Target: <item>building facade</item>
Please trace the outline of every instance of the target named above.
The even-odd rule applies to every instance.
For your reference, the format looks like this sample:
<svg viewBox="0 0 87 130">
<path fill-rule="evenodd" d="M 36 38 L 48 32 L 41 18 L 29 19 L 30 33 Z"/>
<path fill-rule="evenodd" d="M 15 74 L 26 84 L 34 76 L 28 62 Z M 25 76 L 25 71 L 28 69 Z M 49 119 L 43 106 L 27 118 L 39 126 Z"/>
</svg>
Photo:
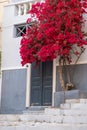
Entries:
<svg viewBox="0 0 87 130">
<path fill-rule="evenodd" d="M 4 9 L 2 35 L 2 79 L 1 100 L 1 104 L 0 113 L 22 113 L 26 108 L 30 108 L 32 106 L 55 106 L 56 102 L 58 102 L 57 98 L 61 98 L 58 92 L 62 91 L 61 90 L 60 83 L 59 84 L 58 65 L 58 59 L 52 60 L 54 61 L 41 63 L 40 64 L 36 69 L 33 64 L 29 64 L 26 66 L 22 67 L 20 61 L 21 61 L 19 52 L 21 36 L 26 30 L 26 19 L 30 17 L 27 11 L 31 7 L 32 3 L 37 2 L 33 0 L 23 0 L 25 1 L 19 0 L 12 0 L 10 4 L 5 6 Z M 67 66 L 70 70 L 73 76 L 72 81 L 75 85 L 77 90 L 84 92 L 87 92 L 87 48 L 84 53 L 81 57 L 76 66 L 72 64 L 71 66 Z M 85 27 L 84 28 L 87 32 L 86 27 L 87 29 L 87 23 L 85 23 Z M 86 18 L 87 17 L 85 14 L 84 18 Z"/>
</svg>

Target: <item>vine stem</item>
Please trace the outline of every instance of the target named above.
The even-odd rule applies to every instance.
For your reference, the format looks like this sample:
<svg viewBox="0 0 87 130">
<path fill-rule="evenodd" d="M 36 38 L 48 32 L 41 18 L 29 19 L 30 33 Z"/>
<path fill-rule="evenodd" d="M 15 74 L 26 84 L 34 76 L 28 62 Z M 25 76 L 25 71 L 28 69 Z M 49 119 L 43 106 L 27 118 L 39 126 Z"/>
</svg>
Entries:
<svg viewBox="0 0 87 130">
<path fill-rule="evenodd" d="M 63 91 L 65 91 L 65 85 L 63 75 L 63 67 L 62 63 L 63 59 L 61 57 L 59 60 L 59 74 L 60 84 Z"/>
</svg>

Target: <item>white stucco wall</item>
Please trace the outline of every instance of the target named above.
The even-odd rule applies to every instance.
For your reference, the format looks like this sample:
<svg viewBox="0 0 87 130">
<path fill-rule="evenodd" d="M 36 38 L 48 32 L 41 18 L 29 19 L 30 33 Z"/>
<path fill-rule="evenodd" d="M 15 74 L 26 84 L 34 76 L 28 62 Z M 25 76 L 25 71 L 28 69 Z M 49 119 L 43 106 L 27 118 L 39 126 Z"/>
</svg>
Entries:
<svg viewBox="0 0 87 130">
<path fill-rule="evenodd" d="M 10 0 L 0 0 L 0 52 L 1 50 L 2 38 L 2 24 L 3 12 L 3 6 L 7 4 L 9 1 Z"/>
<path fill-rule="evenodd" d="M 20 57 L 19 51 L 20 45 L 20 41 L 21 37 L 17 38 L 14 37 L 14 30 L 15 32 L 14 25 L 15 25 L 23 23 L 25 23 L 27 18 L 28 18 L 28 15 L 20 16 L 15 16 L 15 5 L 11 5 L 13 6 L 5 6 L 4 9 L 3 25 L 2 31 L 3 29 L 2 38 L 2 43 L 3 41 L 2 50 L 2 69 L 12 68 L 16 68 L 14 67 L 18 68 L 21 67 L 20 60 L 21 60 Z"/>
</svg>

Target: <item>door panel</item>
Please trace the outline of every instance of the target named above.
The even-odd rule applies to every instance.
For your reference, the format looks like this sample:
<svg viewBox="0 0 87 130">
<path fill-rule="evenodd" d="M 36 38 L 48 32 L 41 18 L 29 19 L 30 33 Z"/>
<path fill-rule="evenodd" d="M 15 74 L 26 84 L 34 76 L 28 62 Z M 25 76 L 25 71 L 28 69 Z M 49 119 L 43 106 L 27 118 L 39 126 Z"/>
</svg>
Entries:
<svg viewBox="0 0 87 130">
<path fill-rule="evenodd" d="M 51 105 L 52 101 L 52 68 L 53 64 L 52 61 L 50 62 L 46 62 L 40 63 L 37 67 L 36 69 L 34 66 L 34 64 L 32 64 L 31 79 L 31 105 L 36 105 L 34 106 L 39 105 L 37 106 L 41 105 L 40 106 L 42 105 L 47 106 Z"/>
<path fill-rule="evenodd" d="M 46 106 L 47 104 L 47 106 L 51 105 L 52 101 L 52 62 L 44 62 L 42 65 L 43 70 L 42 68 L 43 72 L 42 76 L 43 78 L 43 105 Z"/>
<path fill-rule="evenodd" d="M 41 64 L 36 67 L 35 68 L 35 64 L 33 62 L 31 69 L 31 104 L 32 106 L 36 105 L 34 106 L 41 105 L 41 87 L 42 89 L 41 82 Z"/>
</svg>

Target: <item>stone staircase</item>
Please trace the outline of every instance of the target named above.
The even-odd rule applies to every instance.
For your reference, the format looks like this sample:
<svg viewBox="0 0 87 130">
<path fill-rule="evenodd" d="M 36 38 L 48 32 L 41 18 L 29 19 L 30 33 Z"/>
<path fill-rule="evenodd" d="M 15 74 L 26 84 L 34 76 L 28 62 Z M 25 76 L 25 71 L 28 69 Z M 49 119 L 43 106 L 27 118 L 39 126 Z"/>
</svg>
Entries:
<svg viewBox="0 0 87 130">
<path fill-rule="evenodd" d="M 72 99 L 70 100 L 66 100 L 65 103 L 60 105 L 60 108 L 56 108 L 48 107 L 50 108 L 45 108 L 45 110 L 40 112 L 38 111 L 24 111 L 24 114 L 20 115 L 0 115 L 0 130 L 87 130 L 87 99 Z"/>
</svg>

